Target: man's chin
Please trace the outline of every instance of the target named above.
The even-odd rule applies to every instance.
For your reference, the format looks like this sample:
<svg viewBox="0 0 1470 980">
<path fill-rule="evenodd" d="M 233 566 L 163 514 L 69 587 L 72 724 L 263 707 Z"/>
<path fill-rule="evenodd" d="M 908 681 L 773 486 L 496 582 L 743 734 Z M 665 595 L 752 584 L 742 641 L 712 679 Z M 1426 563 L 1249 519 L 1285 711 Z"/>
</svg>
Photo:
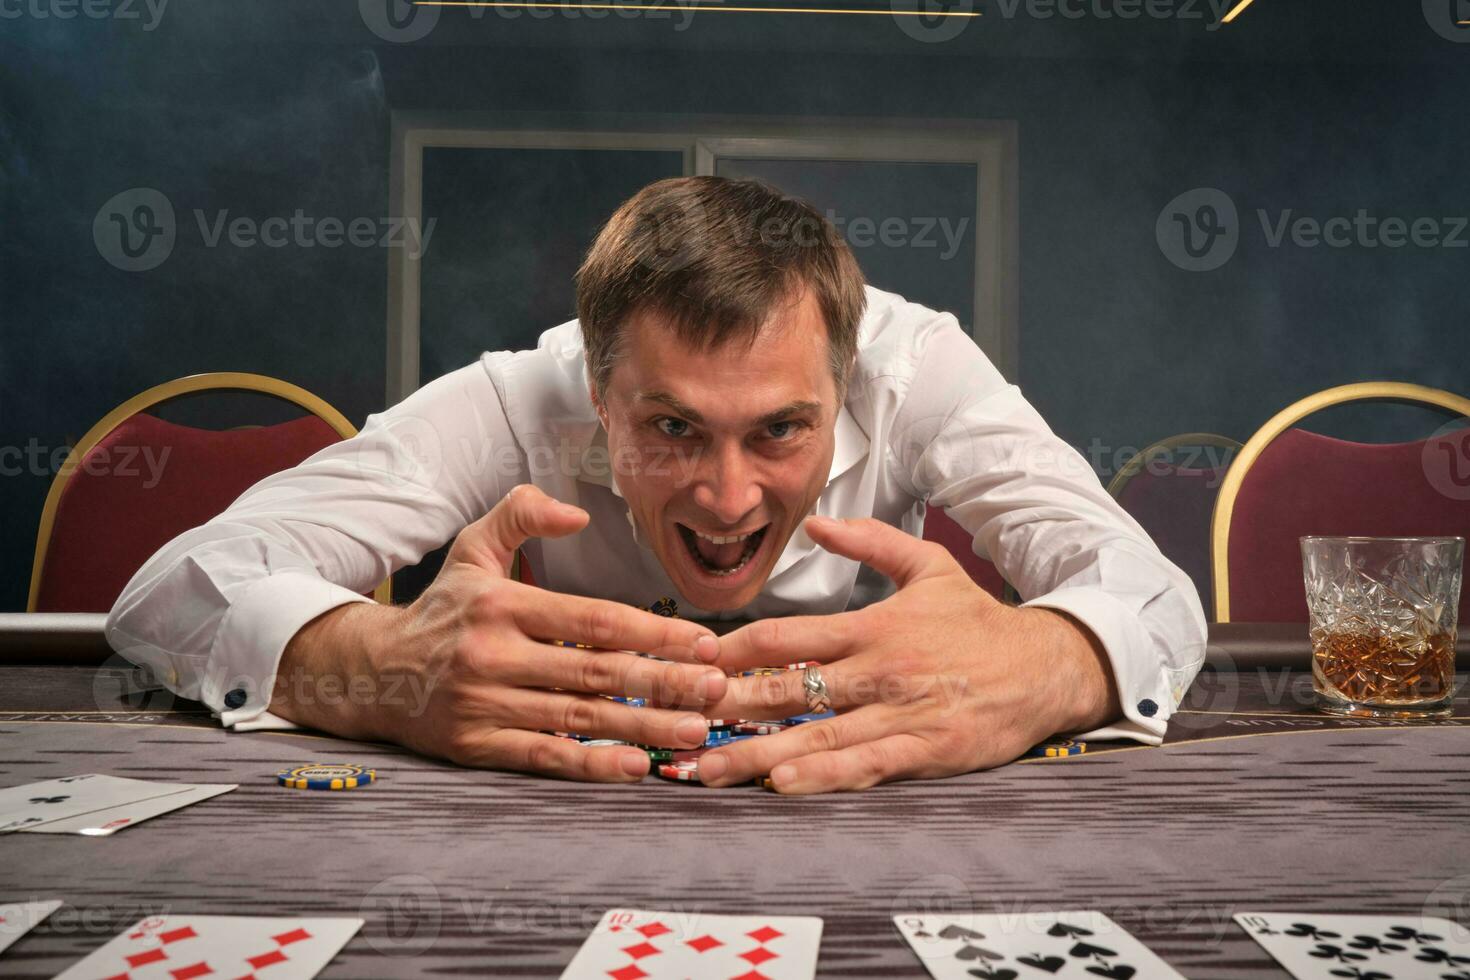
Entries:
<svg viewBox="0 0 1470 980">
<path fill-rule="evenodd" d="M 709 583 L 704 576 L 689 576 L 681 571 L 669 574 L 671 579 L 683 599 L 700 609 L 715 612 L 735 610 L 750 604 L 759 594 L 769 576 L 769 570 L 753 570 L 738 586 L 732 587 Z"/>
</svg>

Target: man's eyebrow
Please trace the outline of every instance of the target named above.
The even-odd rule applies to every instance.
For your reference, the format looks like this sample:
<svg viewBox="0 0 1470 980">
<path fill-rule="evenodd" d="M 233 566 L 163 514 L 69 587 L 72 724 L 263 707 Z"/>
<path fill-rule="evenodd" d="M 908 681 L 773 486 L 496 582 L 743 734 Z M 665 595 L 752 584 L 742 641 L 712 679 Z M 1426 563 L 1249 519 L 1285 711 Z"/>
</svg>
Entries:
<svg viewBox="0 0 1470 980">
<path fill-rule="evenodd" d="M 635 393 L 635 399 L 650 401 L 663 405 L 679 416 L 697 424 L 704 424 L 705 420 L 701 413 L 685 404 L 672 394 L 661 390 L 646 390 Z M 756 425 L 770 425 L 795 415 L 820 410 L 822 406 L 820 402 L 812 400 L 800 400 L 764 414 L 756 421 Z"/>
<path fill-rule="evenodd" d="M 703 424 L 705 420 L 701 413 L 691 407 L 686 405 L 670 393 L 659 390 L 647 390 L 636 392 L 635 399 L 651 401 L 662 404 L 681 417 L 698 424 Z"/>
<path fill-rule="evenodd" d="M 813 411 L 819 411 L 822 407 L 820 402 L 808 400 L 804 400 L 791 403 L 779 409 L 765 414 L 757 421 L 757 425 L 770 425 L 795 415 Z"/>
</svg>

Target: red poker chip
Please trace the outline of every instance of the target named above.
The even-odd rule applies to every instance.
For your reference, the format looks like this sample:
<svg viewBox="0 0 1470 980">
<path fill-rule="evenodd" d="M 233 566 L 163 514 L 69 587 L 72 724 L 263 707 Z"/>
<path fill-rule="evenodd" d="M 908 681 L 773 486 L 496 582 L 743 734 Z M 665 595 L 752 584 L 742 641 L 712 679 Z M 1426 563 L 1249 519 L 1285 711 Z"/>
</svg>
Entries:
<svg viewBox="0 0 1470 980">
<path fill-rule="evenodd" d="M 785 730 L 788 726 L 781 721 L 746 721 L 734 726 L 734 730 L 737 734 L 756 735 L 765 735 L 774 734 Z"/>
<path fill-rule="evenodd" d="M 657 773 L 661 778 L 677 781 L 698 781 L 698 762 L 693 760 L 665 763 L 658 766 Z"/>
</svg>

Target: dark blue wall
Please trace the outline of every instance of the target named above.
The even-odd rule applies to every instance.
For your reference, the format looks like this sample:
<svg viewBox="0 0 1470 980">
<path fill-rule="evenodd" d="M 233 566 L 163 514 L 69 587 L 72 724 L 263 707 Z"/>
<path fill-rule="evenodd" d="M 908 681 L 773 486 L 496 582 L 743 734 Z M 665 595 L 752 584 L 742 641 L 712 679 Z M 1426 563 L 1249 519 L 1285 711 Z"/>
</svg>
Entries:
<svg viewBox="0 0 1470 980">
<path fill-rule="evenodd" d="M 1470 44 L 1440 37 L 1415 2 L 1367 5 L 1261 0 L 1234 25 L 1211 32 L 1198 20 L 1036 19 L 982 2 L 983 16 L 946 43 L 917 42 L 886 17 L 775 16 L 705 12 L 682 32 L 674 21 L 474 18 L 448 9 L 425 39 L 408 45 L 376 38 L 353 2 L 174 0 L 157 20 L 138 2 L 139 20 L 37 17 L 53 0 L 9 1 L 0 40 L 0 447 L 61 448 L 128 395 L 168 378 L 209 370 L 246 370 L 288 378 L 322 395 L 357 422 L 383 405 L 386 256 L 380 248 L 204 248 L 192 214 L 366 216 L 386 215 L 389 109 L 494 109 L 1016 119 L 1020 131 L 1021 382 L 1026 393 L 1068 441 L 1101 446 L 1100 468 L 1112 468 L 1112 452 L 1182 430 L 1212 430 L 1243 438 L 1284 403 L 1329 384 L 1381 377 L 1470 391 L 1469 248 L 1268 247 L 1254 212 L 1446 218 L 1469 215 Z M 112 195 L 136 186 L 160 189 L 176 208 L 180 235 L 169 260 L 149 272 L 125 273 L 104 262 L 93 242 L 92 219 Z M 1164 203 L 1198 186 L 1224 190 L 1242 215 L 1236 256 L 1215 272 L 1185 272 L 1167 261 L 1154 236 Z M 0 480 L 0 609 L 23 609 L 36 523 L 50 473 L 24 466 Z M 1424 420 L 1356 413 L 1327 425 L 1360 437 L 1405 438 Z M 538 214 L 518 216 L 533 239 Z"/>
</svg>

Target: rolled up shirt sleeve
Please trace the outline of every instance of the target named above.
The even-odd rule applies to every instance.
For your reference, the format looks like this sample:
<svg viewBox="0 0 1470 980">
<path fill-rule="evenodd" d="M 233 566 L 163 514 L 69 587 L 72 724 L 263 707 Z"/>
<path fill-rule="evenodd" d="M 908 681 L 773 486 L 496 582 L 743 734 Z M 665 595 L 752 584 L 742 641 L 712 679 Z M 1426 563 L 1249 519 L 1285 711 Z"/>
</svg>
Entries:
<svg viewBox="0 0 1470 980">
<path fill-rule="evenodd" d="M 1198 595 L 1189 577 L 1164 557 L 1140 525 L 1111 498 L 1084 457 L 1055 435 L 1015 385 L 1008 384 L 952 317 L 941 313 L 921 336 L 918 368 L 894 428 L 893 456 L 916 495 L 942 507 L 972 535 L 975 554 L 993 561 L 1030 607 L 1050 608 L 1072 615 L 1095 635 L 1108 656 L 1125 717 L 1079 737 L 1132 739 L 1159 745 L 1168 721 L 1204 660 L 1207 627 Z"/>
<path fill-rule="evenodd" d="M 135 573 L 108 614 L 105 633 L 112 648 L 177 695 L 205 702 L 229 728 L 293 727 L 267 710 L 281 654 L 298 629 L 322 613 L 347 603 L 372 601 L 363 596 L 389 575 L 446 543 L 525 477 L 525 467 L 489 373 L 495 354 L 438 378 L 392 408 L 369 416 L 359 435 L 324 448 L 296 466 L 256 482 L 220 515 L 168 542 Z"/>
</svg>

